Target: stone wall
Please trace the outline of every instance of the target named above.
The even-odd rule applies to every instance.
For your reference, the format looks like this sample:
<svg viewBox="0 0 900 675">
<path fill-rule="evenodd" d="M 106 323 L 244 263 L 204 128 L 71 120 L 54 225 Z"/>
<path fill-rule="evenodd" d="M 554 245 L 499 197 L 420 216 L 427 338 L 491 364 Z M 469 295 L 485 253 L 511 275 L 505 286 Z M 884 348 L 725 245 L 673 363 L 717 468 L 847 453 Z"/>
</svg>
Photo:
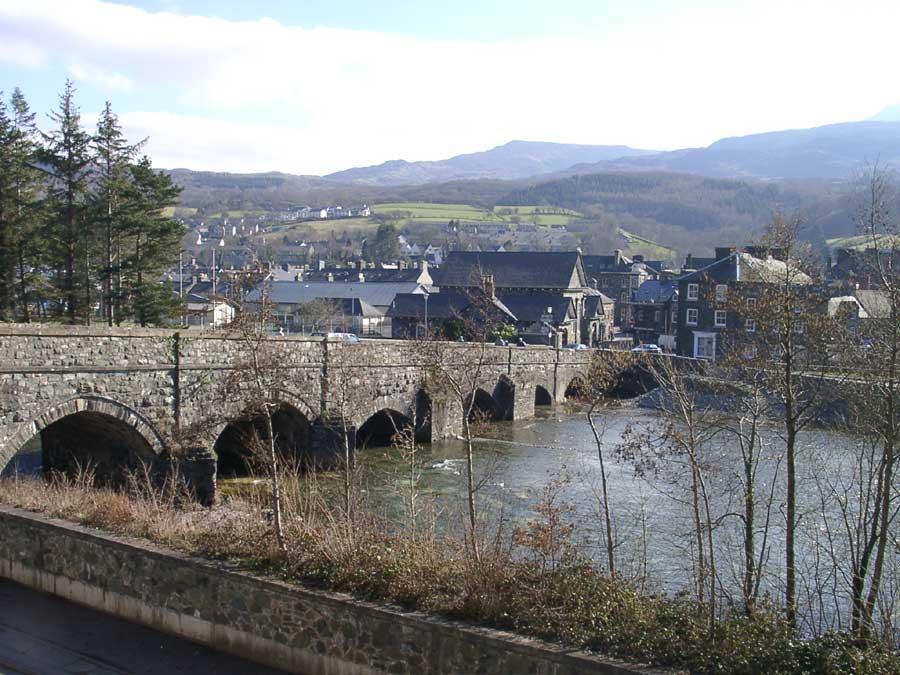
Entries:
<svg viewBox="0 0 900 675">
<path fill-rule="evenodd" d="M 199 560 L 131 540 L 126 540 L 5 506 L 0 506 L 0 576 L 130 620 L 271 666 L 306 675 L 373 675 L 383 673 L 430 675 L 449 673 L 568 675 L 647 673 L 651 671 L 495 631 L 358 601 L 336 594 L 314 591 L 242 573 L 223 564 Z"/>
<path fill-rule="evenodd" d="M 0 472 L 20 447 L 58 421 L 87 410 L 99 427 L 104 420 L 130 428 L 119 433 L 124 440 L 132 432 L 159 458 L 188 444 L 193 454 L 205 445 L 208 453 L 228 423 L 241 415 L 247 403 L 228 383 L 236 366 L 250 353 L 238 335 L 215 331 L 182 331 L 73 326 L 0 324 Z M 409 417 L 423 388 L 433 402 L 432 437 L 441 439 L 461 432 L 461 407 L 430 388 L 421 344 L 394 340 L 366 340 L 359 343 L 273 336 L 266 342 L 278 371 L 277 394 L 311 423 L 322 418 L 340 420 L 342 428 L 357 428 L 378 411 L 388 409 Z M 502 415 L 515 420 L 533 416 L 536 386 L 544 388 L 556 402 L 563 399 L 568 383 L 586 366 L 589 353 L 535 346 L 525 347 L 486 345 L 478 384 L 488 394 L 502 399 Z M 447 361 L 466 367 L 482 344 L 441 343 L 436 349 Z M 109 448 L 106 457 L 119 456 L 119 448 Z"/>
</svg>

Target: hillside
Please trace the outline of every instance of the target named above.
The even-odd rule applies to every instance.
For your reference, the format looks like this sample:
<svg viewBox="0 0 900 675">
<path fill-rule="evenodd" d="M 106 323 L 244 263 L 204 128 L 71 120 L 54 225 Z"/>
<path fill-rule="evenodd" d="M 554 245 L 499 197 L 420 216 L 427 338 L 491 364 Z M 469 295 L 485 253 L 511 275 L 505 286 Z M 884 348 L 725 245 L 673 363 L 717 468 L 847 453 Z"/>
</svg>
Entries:
<svg viewBox="0 0 900 675">
<path fill-rule="evenodd" d="M 600 222 L 613 223 L 654 241 L 684 251 L 713 246 L 717 243 L 742 243 L 771 218 L 772 211 L 802 209 L 807 217 L 809 237 L 817 240 L 850 232 L 850 216 L 841 192 L 831 193 L 821 184 L 794 185 L 708 178 L 687 174 L 648 172 L 644 173 L 608 173 L 572 176 L 538 183 L 511 191 L 498 201 L 499 205 L 513 206 L 521 204 L 554 205 L 576 210 Z"/>
<path fill-rule="evenodd" d="M 601 161 L 648 154 L 654 151 L 639 150 L 620 145 L 608 146 L 561 144 L 541 142 L 513 141 L 486 151 L 460 155 L 445 160 L 410 162 L 402 160 L 393 160 L 374 166 L 353 168 L 331 174 L 325 177 L 335 182 L 384 186 L 415 185 L 465 179 L 491 178 L 496 179 L 516 179 L 563 170 L 575 164 Z"/>
<path fill-rule="evenodd" d="M 734 177 L 770 179 L 799 178 L 818 178 L 846 180 L 868 163 L 877 161 L 884 166 L 900 167 L 900 121 L 870 121 L 828 125 L 807 129 L 779 131 L 722 139 L 705 148 L 686 149 L 572 166 L 561 174 L 568 175 L 606 171 L 661 171 L 697 174 L 713 177 Z M 890 110 L 882 114 L 887 118 L 892 114 Z"/>
</svg>

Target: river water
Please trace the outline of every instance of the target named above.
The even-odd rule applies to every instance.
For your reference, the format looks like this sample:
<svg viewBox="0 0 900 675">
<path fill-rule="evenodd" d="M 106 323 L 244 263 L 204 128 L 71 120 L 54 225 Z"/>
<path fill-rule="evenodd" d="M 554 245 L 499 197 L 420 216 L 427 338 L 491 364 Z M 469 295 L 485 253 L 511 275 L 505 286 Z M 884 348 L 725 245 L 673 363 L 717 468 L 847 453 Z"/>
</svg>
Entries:
<svg viewBox="0 0 900 675">
<path fill-rule="evenodd" d="M 549 482 L 559 481 L 555 504 L 572 506 L 565 518 L 576 526 L 571 541 L 599 565 L 605 566 L 605 547 L 599 498 L 600 476 L 597 446 L 584 414 L 574 409 L 557 406 L 538 409 L 534 419 L 491 424 L 479 430 L 474 473 L 483 483 L 477 494 L 484 519 L 494 525 L 502 519 L 511 528 L 540 518 L 535 508 Z M 652 435 L 658 433 L 665 421 L 659 412 L 628 406 L 603 411 L 601 421 L 611 511 L 614 516 L 617 566 L 625 575 L 641 579 L 649 590 L 673 592 L 691 585 L 695 540 L 683 458 L 674 457 L 657 472 L 636 473 L 633 463 L 617 453 L 629 428 Z M 811 631 L 837 626 L 842 600 L 841 560 L 847 561 L 839 503 L 833 492 L 849 487 L 861 440 L 835 431 L 815 429 L 801 433 L 797 460 L 799 529 L 798 538 L 798 575 L 802 575 L 801 605 Z M 723 592 L 738 597 L 742 552 L 740 453 L 733 436 L 725 433 L 708 443 L 704 455 L 705 473 L 712 499 L 718 571 Z M 776 424 L 763 429 L 763 457 L 757 478 L 757 546 L 767 537 L 763 559 L 767 573 L 761 586 L 776 598 L 782 593 L 784 532 L 783 445 Z M 465 507 L 465 448 L 463 442 L 451 440 L 420 447 L 421 471 L 416 489 L 437 506 L 439 524 L 451 525 L 463 522 Z M 395 450 L 369 447 L 358 453 L 369 495 L 400 519 L 409 483 L 408 468 Z"/>
</svg>

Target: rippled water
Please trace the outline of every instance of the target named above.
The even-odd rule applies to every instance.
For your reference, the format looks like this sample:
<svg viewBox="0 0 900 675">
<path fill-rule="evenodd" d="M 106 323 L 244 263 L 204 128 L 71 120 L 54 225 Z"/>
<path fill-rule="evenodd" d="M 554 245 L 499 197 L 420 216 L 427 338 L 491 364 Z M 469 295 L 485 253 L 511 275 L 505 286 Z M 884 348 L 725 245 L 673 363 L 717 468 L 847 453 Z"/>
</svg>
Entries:
<svg viewBox="0 0 900 675">
<path fill-rule="evenodd" d="M 603 565 L 606 558 L 599 504 L 599 462 L 595 441 L 584 415 L 561 407 L 539 409 L 534 419 L 492 424 L 480 431 L 475 464 L 476 475 L 487 479 L 478 496 L 485 519 L 496 521 L 501 515 L 514 526 L 539 517 L 534 508 L 549 481 L 566 478 L 556 503 L 569 502 L 575 508 L 569 519 L 578 526 L 573 537 L 584 553 Z M 685 480 L 676 478 L 678 466 L 657 475 L 637 476 L 632 464 L 616 455 L 628 426 L 647 430 L 658 429 L 662 419 L 658 412 L 625 406 L 604 412 L 604 452 L 617 547 L 617 564 L 621 572 L 648 579 L 651 587 L 672 592 L 690 583 L 694 540 Z M 828 560 L 823 560 L 820 546 L 823 529 L 820 500 L 823 475 L 831 482 L 846 474 L 857 439 L 828 430 L 813 430 L 801 434 L 798 458 L 798 512 L 801 516 L 798 552 L 803 573 L 825 575 L 834 571 Z M 741 492 L 737 477 L 740 467 L 738 447 L 727 434 L 707 448 L 707 477 L 713 497 L 713 512 L 719 522 L 715 532 L 717 561 L 723 588 L 738 589 L 742 543 L 739 518 Z M 462 441 L 444 441 L 420 448 L 422 466 L 418 489 L 441 506 L 444 522 L 461 519 L 465 508 L 465 450 Z M 767 514 L 763 503 L 773 489 L 767 565 L 769 575 L 764 587 L 779 595 L 783 566 L 783 463 L 778 462 L 783 449 L 776 424 L 765 429 L 766 460 L 759 473 L 757 522 L 761 525 Z M 391 449 L 369 448 L 357 455 L 366 471 L 367 490 L 399 518 L 403 515 L 403 495 L 408 481 L 401 458 Z"/>
</svg>

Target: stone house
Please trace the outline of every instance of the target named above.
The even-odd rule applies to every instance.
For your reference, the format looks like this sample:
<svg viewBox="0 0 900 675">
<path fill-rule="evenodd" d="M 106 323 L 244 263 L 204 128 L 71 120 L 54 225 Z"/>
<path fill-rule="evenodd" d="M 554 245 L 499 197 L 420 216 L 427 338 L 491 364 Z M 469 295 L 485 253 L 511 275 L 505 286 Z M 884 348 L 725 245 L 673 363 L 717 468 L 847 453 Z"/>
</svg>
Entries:
<svg viewBox="0 0 900 675">
<path fill-rule="evenodd" d="M 448 254 L 442 267 L 434 274 L 435 282 L 442 292 L 450 290 L 463 292 L 481 286 L 485 277 L 492 278 L 494 294 L 524 324 L 523 329 L 529 333 L 548 318 L 546 332 L 541 328 L 535 335 L 546 335 L 546 340 L 559 345 L 582 342 L 596 330 L 590 320 L 586 326 L 586 298 L 593 294 L 583 265 L 581 252 L 465 252 L 455 251 Z M 524 318 L 520 317 L 513 307 L 519 307 Z M 595 316 L 590 319 L 598 324 L 600 320 Z"/>
<path fill-rule="evenodd" d="M 717 249 L 717 261 L 678 279 L 677 333 L 677 353 L 682 356 L 714 360 L 724 354 L 725 346 L 724 333 L 730 331 L 736 334 L 742 331 L 753 332 L 756 328 L 744 318 L 729 310 L 729 300 L 737 297 L 749 304 L 757 301 L 765 291 L 767 286 L 783 279 L 789 263 L 759 248 L 749 247 L 743 251 L 732 249 Z M 792 273 L 794 284 L 810 285 L 812 281 L 807 275 L 797 270 Z"/>
<path fill-rule="evenodd" d="M 631 333 L 636 344 L 659 344 L 661 336 L 670 336 L 669 343 L 673 343 L 676 330 L 678 306 L 678 281 L 665 282 L 655 279 L 647 279 L 628 302 L 627 315 L 630 319 L 626 330 Z"/>
<path fill-rule="evenodd" d="M 628 327 L 630 320 L 628 313 L 629 303 L 645 280 L 659 278 L 660 270 L 663 266 L 662 261 L 645 262 L 643 256 L 637 255 L 630 258 L 623 255 L 617 248 L 612 255 L 604 255 L 584 256 L 584 267 L 593 287 L 613 299 L 616 303 L 615 321 L 617 326 Z"/>
<path fill-rule="evenodd" d="M 463 290 L 447 289 L 439 292 L 425 293 L 406 293 L 397 295 L 385 315 L 391 320 L 391 337 L 398 339 L 411 339 L 430 336 L 442 336 L 448 339 L 453 339 L 465 333 L 463 324 L 468 321 L 480 320 L 484 310 L 484 303 L 479 303 L 474 300 L 482 289 L 467 289 Z M 518 318 L 494 295 L 489 302 L 494 321 L 504 323 L 515 324 Z"/>
</svg>

